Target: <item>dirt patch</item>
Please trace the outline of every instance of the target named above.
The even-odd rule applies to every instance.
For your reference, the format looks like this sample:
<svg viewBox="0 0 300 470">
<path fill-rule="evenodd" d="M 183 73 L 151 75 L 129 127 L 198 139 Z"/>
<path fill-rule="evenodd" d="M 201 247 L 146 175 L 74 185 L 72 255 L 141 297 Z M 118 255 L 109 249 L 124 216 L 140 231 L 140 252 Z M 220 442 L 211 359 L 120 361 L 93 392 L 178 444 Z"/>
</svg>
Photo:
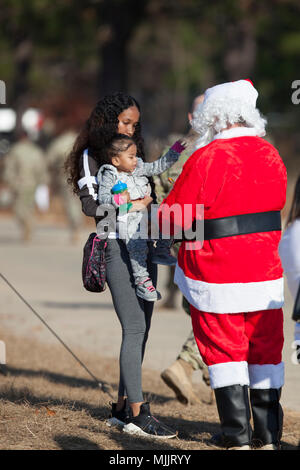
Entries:
<svg viewBox="0 0 300 470">
<path fill-rule="evenodd" d="M 207 442 L 211 435 L 219 431 L 218 417 L 215 404 L 209 404 L 210 390 L 203 384 L 197 384 L 198 393 L 203 397 L 203 403 L 197 406 L 184 406 L 175 400 L 173 394 L 162 381 L 158 372 L 149 370 L 144 370 L 143 379 L 146 400 L 150 400 L 152 413 L 168 425 L 178 430 L 178 438 L 165 442 L 154 441 L 126 436 L 120 430 L 106 426 L 106 420 L 109 415 L 111 398 L 101 391 L 85 371 L 61 345 L 49 346 L 31 341 L 26 338 L 15 337 L 9 332 L 1 332 L 1 339 L 6 342 L 8 372 L 6 376 L 0 374 L 0 450 L 135 450 L 213 450 Z M 119 368 L 118 361 L 76 351 L 80 358 L 97 377 L 110 385 L 116 398 Z M 296 450 L 300 439 L 300 413 L 285 410 L 285 418 L 283 438 L 283 449 Z"/>
</svg>

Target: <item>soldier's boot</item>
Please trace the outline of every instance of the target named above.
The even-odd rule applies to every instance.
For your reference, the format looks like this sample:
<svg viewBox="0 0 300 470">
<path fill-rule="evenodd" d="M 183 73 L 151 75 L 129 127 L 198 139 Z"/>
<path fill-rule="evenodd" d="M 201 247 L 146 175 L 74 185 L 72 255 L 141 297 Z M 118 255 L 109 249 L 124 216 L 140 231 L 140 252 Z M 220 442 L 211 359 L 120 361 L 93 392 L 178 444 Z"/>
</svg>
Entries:
<svg viewBox="0 0 300 470">
<path fill-rule="evenodd" d="M 168 368 L 161 373 L 161 377 L 165 384 L 175 392 L 176 397 L 178 401 L 186 405 L 193 405 L 201 402 L 200 398 L 198 397 L 193 389 L 192 379 L 192 375 L 194 370 L 192 365 L 180 358 L 179 358 Z"/>
<path fill-rule="evenodd" d="M 253 437 L 253 447 L 263 450 L 280 450 L 280 440 L 282 435 L 283 419 L 283 412 L 280 403 L 281 389 L 276 389 L 250 389 L 250 400 L 252 412 L 254 428 Z"/>
<path fill-rule="evenodd" d="M 221 433 L 213 437 L 210 443 L 216 445 L 226 448 L 229 450 L 250 450 L 250 446 L 252 434 L 252 430 L 250 424 L 250 407 L 248 393 L 248 386 L 236 385 L 229 386 L 218 388 L 214 390 L 219 417 L 221 425 Z"/>
</svg>

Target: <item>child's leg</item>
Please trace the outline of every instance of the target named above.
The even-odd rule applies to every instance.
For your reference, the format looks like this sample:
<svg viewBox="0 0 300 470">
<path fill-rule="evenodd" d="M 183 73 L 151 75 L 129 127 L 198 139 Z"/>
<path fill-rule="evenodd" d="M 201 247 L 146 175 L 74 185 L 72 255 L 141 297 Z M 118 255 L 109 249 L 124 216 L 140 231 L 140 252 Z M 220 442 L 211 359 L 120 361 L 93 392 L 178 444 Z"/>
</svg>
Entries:
<svg viewBox="0 0 300 470">
<path fill-rule="evenodd" d="M 141 239 L 140 238 L 136 239 L 132 239 L 127 240 L 126 244 L 130 259 L 133 273 L 134 279 L 136 285 L 144 281 L 150 277 L 147 267 L 147 261 L 148 249 L 147 240 Z"/>
<path fill-rule="evenodd" d="M 160 293 L 154 287 L 147 268 L 147 259 L 148 249 L 147 240 L 142 239 L 138 238 L 139 239 L 132 239 L 128 240 L 126 244 L 132 268 L 134 278 L 136 286 L 136 291 L 137 295 L 145 300 L 150 301 L 155 301 L 160 299 L 161 297 Z"/>
</svg>

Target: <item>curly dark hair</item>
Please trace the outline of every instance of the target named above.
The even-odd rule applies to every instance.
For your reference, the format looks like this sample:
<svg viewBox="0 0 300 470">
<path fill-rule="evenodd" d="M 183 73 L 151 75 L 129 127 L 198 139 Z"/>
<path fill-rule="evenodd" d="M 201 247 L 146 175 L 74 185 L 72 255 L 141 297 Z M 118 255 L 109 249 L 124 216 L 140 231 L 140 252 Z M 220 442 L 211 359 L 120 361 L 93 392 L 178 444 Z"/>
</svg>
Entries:
<svg viewBox="0 0 300 470">
<path fill-rule="evenodd" d="M 117 156 L 122 152 L 126 151 L 129 147 L 135 144 L 133 138 L 123 134 L 115 134 L 111 140 L 106 146 L 104 151 L 105 153 L 105 163 L 109 163 L 110 164 L 112 160 L 112 158 Z"/>
<path fill-rule="evenodd" d="M 295 186 L 292 204 L 289 213 L 286 224 L 286 226 L 288 226 L 297 219 L 300 218 L 300 175 L 299 175 L 297 180 Z"/>
<path fill-rule="evenodd" d="M 92 111 L 83 128 L 79 134 L 69 155 L 64 165 L 66 173 L 69 175 L 67 181 L 72 187 L 74 193 L 78 195 L 79 191 L 77 182 L 80 178 L 79 160 L 84 150 L 88 149 L 89 154 L 97 161 L 100 167 L 105 161 L 105 154 L 104 149 L 118 131 L 118 116 L 125 110 L 134 106 L 140 111 L 140 107 L 137 101 L 131 96 L 123 92 L 118 92 L 107 95 L 97 103 L 95 107 Z M 140 158 L 144 159 L 144 142 L 141 133 L 141 125 L 139 120 L 136 126 L 134 135 L 131 137 L 137 147 L 137 152 Z"/>
</svg>

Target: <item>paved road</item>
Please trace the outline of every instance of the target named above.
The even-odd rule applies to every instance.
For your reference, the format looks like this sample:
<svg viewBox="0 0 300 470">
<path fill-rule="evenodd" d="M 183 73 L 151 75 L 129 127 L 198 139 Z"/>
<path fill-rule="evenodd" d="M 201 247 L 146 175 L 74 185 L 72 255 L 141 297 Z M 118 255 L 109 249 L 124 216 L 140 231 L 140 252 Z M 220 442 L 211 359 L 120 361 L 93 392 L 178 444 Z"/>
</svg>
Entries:
<svg viewBox="0 0 300 470">
<path fill-rule="evenodd" d="M 67 231 L 63 226 L 57 227 L 45 224 L 38 225 L 32 244 L 25 245 L 19 242 L 19 232 L 13 220 L 4 216 L 0 220 L 0 249 L 1 271 L 20 293 L 34 308 L 58 335 L 79 355 L 82 348 L 101 356 L 117 357 L 119 353 L 121 334 L 119 324 L 113 309 L 109 291 L 99 294 L 88 293 L 82 286 L 81 273 L 82 247 L 89 233 L 88 229 L 82 231 L 80 243 L 74 246 L 70 245 Z M 144 365 L 148 368 L 161 371 L 173 362 L 191 328 L 190 319 L 180 308 L 180 294 L 176 299 L 178 307 L 171 312 L 160 308 L 162 301 L 156 304 Z M 21 336 L 28 336 L 39 341 L 56 344 L 57 340 L 42 323 L 0 278 L 0 332 L 2 326 Z M 292 348 L 294 323 L 290 320 L 291 298 L 286 288 L 284 361 L 286 365 L 286 383 L 283 390 L 282 403 L 288 408 L 300 411 L 300 367 L 292 362 Z M 164 299 L 166 276 L 166 267 L 159 267 L 159 287 Z M 194 373 L 195 383 L 202 379 L 200 373 Z M 9 352 L 13 345 L 7 344 L 7 361 L 9 364 Z"/>
</svg>

